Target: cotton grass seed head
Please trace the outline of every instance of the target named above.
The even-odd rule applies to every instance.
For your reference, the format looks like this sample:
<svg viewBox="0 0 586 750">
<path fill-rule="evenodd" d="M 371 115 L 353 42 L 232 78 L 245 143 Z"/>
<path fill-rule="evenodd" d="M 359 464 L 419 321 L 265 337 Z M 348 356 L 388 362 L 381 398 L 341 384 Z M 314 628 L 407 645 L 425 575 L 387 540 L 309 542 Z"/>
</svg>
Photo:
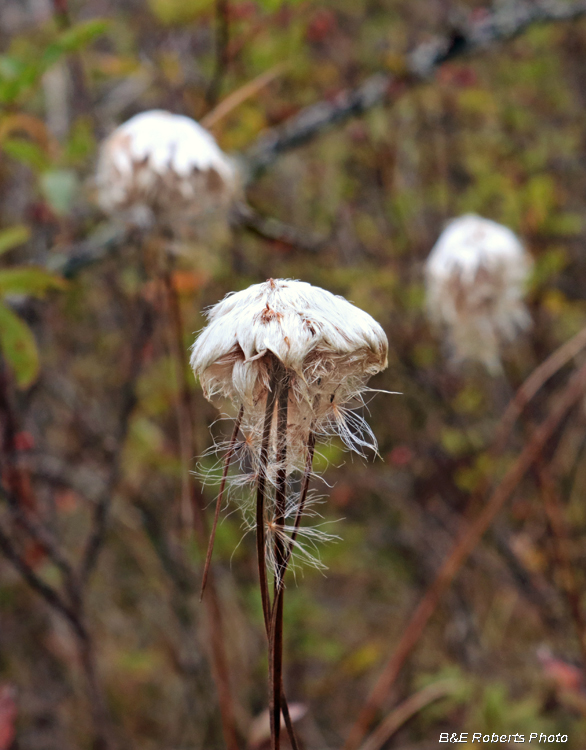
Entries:
<svg viewBox="0 0 586 750">
<path fill-rule="evenodd" d="M 99 204 L 106 214 L 122 216 L 133 223 L 147 226 L 155 222 L 165 226 L 185 225 L 212 213 L 226 213 L 238 189 L 238 180 L 234 164 L 220 149 L 211 134 L 190 118 L 160 110 L 153 110 L 136 115 L 115 130 L 102 145 L 98 162 L 96 178 Z"/>
<path fill-rule="evenodd" d="M 531 259 L 516 235 L 506 227 L 478 216 L 470 214 L 451 221 L 441 235 L 431 252 L 426 264 L 426 291 L 428 312 L 432 321 L 445 329 L 456 360 L 470 359 L 483 363 L 492 374 L 499 372 L 501 366 L 499 352 L 502 342 L 513 340 L 519 331 L 528 327 L 531 321 L 523 300 L 524 291 L 532 263 Z"/>
<path fill-rule="evenodd" d="M 373 318 L 341 297 L 301 281 L 270 279 L 239 292 L 230 294 L 207 312 L 208 324 L 196 341 L 192 349 L 191 364 L 207 399 L 226 398 L 244 409 L 242 432 L 248 445 L 248 459 L 253 469 L 259 449 L 266 402 L 275 369 L 279 369 L 289 391 L 287 427 L 287 474 L 302 468 L 309 431 L 319 435 L 339 434 L 350 448 L 361 451 L 366 446 L 375 447 L 374 437 L 362 418 L 350 409 L 360 403 L 369 378 L 387 366 L 388 343 L 384 331 Z"/>
</svg>

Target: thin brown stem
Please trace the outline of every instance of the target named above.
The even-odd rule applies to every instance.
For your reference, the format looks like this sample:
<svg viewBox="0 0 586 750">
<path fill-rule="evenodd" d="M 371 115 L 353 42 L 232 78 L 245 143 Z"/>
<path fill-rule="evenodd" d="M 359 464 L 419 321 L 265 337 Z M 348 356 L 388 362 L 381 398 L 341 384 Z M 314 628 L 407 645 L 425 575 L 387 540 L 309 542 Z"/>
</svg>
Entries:
<svg viewBox="0 0 586 750">
<path fill-rule="evenodd" d="M 256 536 L 257 556 L 263 613 L 266 631 L 270 632 L 270 601 L 266 571 L 265 510 L 266 477 L 269 447 L 270 435 L 274 409 L 278 393 L 280 368 L 276 363 L 274 369 L 266 399 L 266 405 L 264 421 L 257 482 L 256 513 Z"/>
<path fill-rule="evenodd" d="M 225 458 L 224 468 L 215 510 L 214 518 L 206 555 L 206 559 L 202 579 L 202 583 L 200 595 L 200 601 L 202 600 L 207 580 L 212 557 L 213 550 L 219 514 L 223 498 L 226 482 L 231 460 L 236 446 L 236 442 L 242 419 L 244 410 L 244 406 L 241 406 L 235 423 L 228 451 Z"/>
<path fill-rule="evenodd" d="M 415 693 L 393 709 L 377 729 L 364 743 L 359 750 L 380 750 L 389 740 L 396 731 L 411 718 L 428 705 L 455 692 L 458 684 L 452 680 L 446 680 L 431 684 Z"/>
<path fill-rule="evenodd" d="M 207 528 L 204 498 L 195 486 L 189 470 L 190 461 L 198 451 L 195 443 L 194 406 L 192 390 L 187 379 L 188 364 L 184 340 L 184 327 L 179 298 L 172 279 L 172 263 L 170 258 L 162 273 L 167 311 L 170 350 L 178 371 L 179 397 L 176 403 L 179 431 L 179 436 L 182 476 L 182 507 L 183 520 L 193 524 L 196 539 L 201 548 L 206 548 Z M 216 588 L 211 564 L 207 569 L 206 576 L 208 594 L 204 603 L 207 611 L 209 636 L 214 679 L 217 687 L 224 739 L 228 750 L 238 750 L 238 742 L 225 646 L 223 620 L 218 593 Z"/>
<path fill-rule="evenodd" d="M 229 66 L 230 60 L 230 9 L 229 0 L 216 0 L 215 6 L 216 24 L 216 57 L 215 68 L 213 76 L 206 93 L 206 101 L 209 106 L 215 106 L 221 91 L 223 81 Z"/>
<path fill-rule="evenodd" d="M 518 389 L 506 409 L 500 421 L 493 451 L 499 455 L 502 451 L 515 423 L 525 407 L 535 396 L 547 381 L 576 356 L 586 347 L 586 326 L 573 337 L 560 346 L 537 367 Z"/>
<path fill-rule="evenodd" d="M 104 489 L 96 503 L 91 526 L 91 531 L 85 543 L 85 547 L 79 567 L 79 577 L 82 585 L 86 584 L 95 568 L 106 538 L 112 498 L 120 477 L 121 469 L 122 450 L 128 431 L 131 417 L 137 402 L 137 387 L 142 365 L 143 353 L 151 338 L 154 326 L 153 310 L 149 302 L 141 298 L 137 309 L 138 326 L 133 335 L 128 367 L 128 374 L 121 390 L 119 418 L 114 438 L 114 448 L 109 451 L 110 465 L 108 478 Z"/>
<path fill-rule="evenodd" d="M 274 541 L 275 574 L 274 583 L 274 598 L 269 637 L 269 650 L 271 659 L 270 672 L 270 698 L 272 750 L 279 750 L 280 744 L 282 676 L 283 632 L 284 582 L 286 551 L 283 528 L 285 523 L 287 479 L 287 426 L 289 391 L 288 382 L 281 382 L 278 400 L 277 415 L 276 457 L 277 467 L 275 496 Z"/>
<path fill-rule="evenodd" d="M 193 400 L 190 387 L 186 379 L 187 361 L 183 334 L 184 328 L 179 299 L 172 279 L 172 263 L 170 259 L 162 274 L 165 293 L 168 343 L 172 359 L 175 364 L 178 389 L 178 395 L 175 401 L 175 408 L 178 426 L 179 448 L 181 463 L 181 497 L 180 510 L 181 526 L 185 529 L 190 528 L 195 521 L 200 536 L 205 536 L 202 519 L 203 507 L 200 513 L 192 508 L 191 485 L 189 468 L 195 454 L 193 422 Z"/>
</svg>

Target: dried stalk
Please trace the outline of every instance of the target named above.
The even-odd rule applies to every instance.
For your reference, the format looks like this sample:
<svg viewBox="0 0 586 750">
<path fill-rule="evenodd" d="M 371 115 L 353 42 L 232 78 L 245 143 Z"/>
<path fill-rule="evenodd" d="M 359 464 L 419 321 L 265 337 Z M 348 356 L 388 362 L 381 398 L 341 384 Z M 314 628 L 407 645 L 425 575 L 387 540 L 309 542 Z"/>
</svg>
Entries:
<svg viewBox="0 0 586 750">
<path fill-rule="evenodd" d="M 277 398 L 279 385 L 279 369 L 276 365 L 273 374 L 267 396 L 258 474 L 257 483 L 256 512 L 256 535 L 257 557 L 264 621 L 267 634 L 270 630 L 270 602 L 266 572 L 265 507 L 266 479 L 270 435 L 274 409 Z"/>
<path fill-rule="evenodd" d="M 295 537 L 286 545 L 280 533 L 275 533 L 274 551 L 276 564 L 273 602 L 271 607 L 267 575 L 265 520 L 266 480 L 271 428 L 276 404 L 278 409 L 277 420 L 277 473 L 275 503 L 276 507 L 274 526 L 283 528 L 286 503 L 286 474 L 287 420 L 289 389 L 281 363 L 275 362 L 266 404 L 257 483 L 256 530 L 257 555 L 263 612 L 269 647 L 269 711 L 271 726 L 271 741 L 273 749 L 280 747 L 280 718 L 282 713 L 293 750 L 299 750 L 299 744 L 294 731 L 283 686 L 282 673 L 282 647 L 284 579 Z M 311 461 L 304 481 L 296 523 L 298 529 L 307 493 Z M 313 446 L 309 452 L 313 458 Z"/>
<path fill-rule="evenodd" d="M 198 453 L 195 445 L 194 406 L 190 385 L 187 379 L 187 358 L 184 345 L 184 328 L 179 299 L 171 275 L 171 262 L 162 274 L 165 291 L 165 300 L 167 309 L 170 350 L 175 361 L 179 382 L 179 396 L 176 405 L 178 419 L 180 450 L 182 470 L 182 519 L 192 521 L 200 547 L 205 548 L 207 535 L 204 500 L 196 488 L 189 471 L 189 466 L 193 455 Z M 206 585 L 209 593 L 205 600 L 209 623 L 209 634 L 214 677 L 218 693 L 223 734 L 228 750 L 238 750 L 238 742 L 226 652 L 221 609 L 212 570 L 206 558 L 206 566 L 202 588 Z M 208 543 L 206 554 L 211 558 L 211 550 Z M 213 537 L 209 540 L 213 546 Z"/>
<path fill-rule="evenodd" d="M 274 597 L 269 636 L 269 652 L 271 656 L 270 675 L 271 688 L 270 693 L 271 738 L 272 750 L 279 750 L 280 744 L 283 634 L 284 581 L 285 570 L 286 550 L 282 531 L 285 523 L 287 479 L 286 459 L 287 455 L 287 423 L 289 392 L 288 381 L 280 383 L 277 413 L 277 470 L 275 500 L 275 519 L 274 550 L 275 566 Z"/>
<path fill-rule="evenodd" d="M 380 750 L 398 729 L 422 709 L 434 702 L 453 693 L 458 688 L 454 680 L 444 680 L 427 686 L 412 695 L 392 710 L 377 729 L 361 746 L 359 750 Z"/>
<path fill-rule="evenodd" d="M 580 353 L 586 346 L 586 326 L 573 337 L 567 341 L 557 349 L 540 364 L 523 383 L 507 407 L 500 422 L 493 451 L 497 454 L 501 453 L 515 423 L 526 406 L 537 394 L 546 382 L 564 366 Z"/>
</svg>

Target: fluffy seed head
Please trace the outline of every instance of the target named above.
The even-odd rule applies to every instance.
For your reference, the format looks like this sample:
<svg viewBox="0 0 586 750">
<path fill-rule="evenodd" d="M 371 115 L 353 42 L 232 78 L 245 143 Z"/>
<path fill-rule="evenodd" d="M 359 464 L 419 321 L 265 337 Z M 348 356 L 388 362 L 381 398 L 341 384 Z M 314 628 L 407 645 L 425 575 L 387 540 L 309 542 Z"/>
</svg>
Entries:
<svg viewBox="0 0 586 750">
<path fill-rule="evenodd" d="M 441 235 L 431 252 L 426 264 L 426 287 L 428 312 L 433 322 L 445 328 L 456 360 L 471 359 L 481 362 L 493 373 L 500 371 L 499 351 L 501 342 L 513 340 L 519 331 L 528 327 L 531 321 L 522 299 L 532 260 L 515 234 L 508 228 L 478 216 L 470 214 L 451 221 Z"/>
<path fill-rule="evenodd" d="M 227 211 L 238 189 L 238 181 L 235 168 L 229 158 L 220 150 L 211 134 L 190 118 L 160 110 L 153 110 L 136 115 L 115 130 L 102 145 L 98 162 L 96 178 L 99 204 L 106 213 L 124 215 L 136 224 L 150 224 L 154 220 L 164 225 L 183 224 L 207 214 Z"/>
<path fill-rule="evenodd" d="M 302 466 L 306 442 L 310 430 L 318 434 L 340 434 L 350 447 L 357 449 L 375 443 L 372 434 L 363 419 L 347 409 L 364 391 L 368 378 L 386 367 L 388 344 L 384 331 L 372 317 L 343 298 L 304 282 L 271 279 L 239 292 L 230 294 L 208 312 L 209 323 L 192 347 L 191 364 L 202 385 L 206 398 L 224 397 L 244 407 L 243 433 L 251 446 L 251 456 L 257 454 L 267 396 L 275 366 L 279 366 L 289 389 L 287 465 L 287 473 Z"/>
</svg>

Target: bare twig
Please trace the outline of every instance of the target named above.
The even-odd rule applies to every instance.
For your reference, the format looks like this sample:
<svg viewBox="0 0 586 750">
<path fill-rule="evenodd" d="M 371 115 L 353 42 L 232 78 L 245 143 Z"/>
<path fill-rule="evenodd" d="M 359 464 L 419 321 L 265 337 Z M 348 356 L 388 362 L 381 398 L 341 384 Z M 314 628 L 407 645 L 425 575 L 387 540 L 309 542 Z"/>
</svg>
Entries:
<svg viewBox="0 0 586 750">
<path fill-rule="evenodd" d="M 69 66 L 74 89 L 74 100 L 80 113 L 94 119 L 91 104 L 91 99 L 86 82 L 81 56 L 78 51 L 69 59 Z M 71 15 L 69 8 L 68 0 L 53 0 L 54 17 L 57 25 L 60 30 L 65 30 L 72 27 Z"/>
<path fill-rule="evenodd" d="M 184 327 L 179 298 L 172 277 L 172 264 L 170 259 L 162 274 L 165 291 L 170 338 L 170 349 L 178 371 L 179 398 L 176 404 L 179 432 L 181 463 L 182 498 L 189 506 L 182 505 L 183 520 L 187 520 L 186 515 L 190 513 L 197 543 L 202 549 L 206 549 L 206 540 L 208 535 L 204 499 L 196 487 L 189 469 L 193 455 L 196 454 L 194 418 L 195 411 L 192 392 L 187 377 L 188 366 L 184 340 Z M 213 670 L 217 689 L 224 737 L 228 750 L 238 750 L 238 742 L 228 668 L 228 663 L 225 651 L 223 619 L 212 568 L 207 566 L 206 581 L 209 593 L 205 600 L 208 622 Z"/>
<path fill-rule="evenodd" d="M 110 471 L 106 485 L 96 503 L 92 523 L 92 530 L 86 543 L 80 566 L 80 578 L 83 583 L 87 581 L 95 566 L 106 536 L 109 512 L 112 500 L 112 496 L 119 478 L 121 465 L 122 449 L 127 433 L 130 419 L 137 400 L 136 389 L 138 377 L 140 373 L 143 352 L 153 332 L 153 313 L 150 303 L 140 298 L 137 330 L 131 338 L 131 347 L 127 378 L 121 390 L 121 400 L 116 433 L 114 437 L 114 447 L 110 452 Z"/>
<path fill-rule="evenodd" d="M 401 638 L 370 694 L 344 746 L 344 750 L 354 750 L 359 746 L 378 710 L 388 695 L 404 663 L 418 642 L 440 599 L 467 558 L 489 527 L 495 517 L 527 472 L 537 459 L 571 408 L 583 395 L 586 388 L 586 364 L 572 378 L 548 416 L 535 431 L 531 439 L 490 497 L 476 520 L 467 527 L 456 542 L 450 554 L 443 564 L 435 580 L 423 597 L 404 630 Z"/>
<path fill-rule="evenodd" d="M 25 553 L 19 551 L 9 534 L 0 529 L 0 549 L 20 573 L 31 588 L 39 594 L 53 610 L 65 618 L 72 629 L 77 643 L 81 663 L 86 679 L 90 710 L 94 724 L 96 750 L 108 750 L 112 745 L 109 717 L 97 678 L 94 663 L 93 642 L 84 623 L 83 593 L 78 576 L 48 528 L 36 519 L 37 506 L 26 470 L 20 463 L 16 444 L 17 418 L 12 407 L 6 370 L 0 360 L 0 422 L 3 426 L 1 455 L 7 491 L 0 491 L 0 495 L 5 499 L 15 524 L 26 532 L 33 541 L 38 544 L 62 573 L 65 592 L 61 593 L 41 578 L 27 561 Z"/>
<path fill-rule="evenodd" d="M 398 729 L 417 713 L 430 704 L 453 693 L 457 690 L 457 683 L 452 680 L 444 680 L 427 686 L 412 695 L 393 709 L 378 727 L 361 746 L 359 750 L 380 750 Z"/>
<path fill-rule="evenodd" d="M 130 233 L 127 228 L 122 225 L 111 223 L 105 225 L 101 224 L 87 239 L 76 243 L 69 247 L 67 252 L 58 252 L 58 248 L 52 253 L 47 265 L 50 270 L 61 274 L 66 278 L 72 278 L 86 268 L 120 251 L 123 246 L 128 243 Z"/>
<path fill-rule="evenodd" d="M 300 230 L 273 217 L 263 216 L 246 203 L 240 203 L 233 209 L 232 220 L 235 227 L 242 227 L 267 240 L 280 243 L 286 246 L 314 253 L 320 251 L 327 244 L 328 239 L 305 230 Z"/>
<path fill-rule="evenodd" d="M 206 99 L 208 106 L 214 106 L 218 99 L 224 78 L 228 68 L 230 60 L 230 52 L 229 48 L 230 34 L 230 9 L 229 0 L 216 0 L 215 4 L 216 26 L 216 42 L 215 69 L 206 94 Z"/>
<path fill-rule="evenodd" d="M 75 610 L 64 601 L 61 595 L 55 589 L 40 578 L 26 561 L 24 556 L 19 552 L 8 534 L 0 528 L 0 550 L 19 572 L 31 588 L 35 591 L 56 611 L 62 615 L 70 624 L 78 636 L 85 637 L 85 630 Z"/>
<path fill-rule="evenodd" d="M 268 85 L 280 75 L 287 67 L 284 63 L 280 63 L 256 77 L 231 93 L 200 120 L 200 124 L 207 129 L 213 129 L 216 124 L 246 100 Z"/>
<path fill-rule="evenodd" d="M 524 409 L 540 390 L 547 381 L 576 356 L 586 347 L 586 326 L 556 350 L 534 370 L 517 391 L 507 407 L 499 424 L 494 450 L 496 454 L 501 453 L 516 421 Z"/>
<path fill-rule="evenodd" d="M 497 43 L 507 41 L 517 36 L 531 26 L 540 23 L 574 19 L 586 14 L 586 2 L 563 3 L 552 0 L 537 0 L 533 2 L 520 2 L 509 4 L 493 12 L 488 11 L 477 20 L 471 21 L 466 27 L 445 37 L 440 37 L 419 45 L 406 59 L 404 72 L 400 75 L 388 73 L 377 73 L 368 78 L 357 88 L 343 91 L 330 101 L 320 101 L 303 109 L 284 123 L 262 134 L 245 154 L 248 182 L 252 181 L 282 154 L 312 140 L 329 129 L 378 105 L 389 102 L 415 86 L 427 81 L 442 64 L 462 55 L 488 48 Z"/>
<path fill-rule="evenodd" d="M 186 378 L 187 365 L 186 348 L 184 342 L 184 328 L 179 298 L 173 282 L 173 259 L 169 256 L 167 265 L 162 274 L 165 296 L 168 341 L 172 360 L 175 364 L 178 392 L 178 397 L 174 400 L 178 427 L 179 447 L 181 463 L 181 496 L 180 515 L 181 525 L 185 528 L 191 528 L 194 522 L 200 541 L 206 537 L 203 499 L 194 496 L 193 482 L 190 473 L 190 465 L 197 452 L 194 439 L 194 406 L 190 385 Z"/>
</svg>

